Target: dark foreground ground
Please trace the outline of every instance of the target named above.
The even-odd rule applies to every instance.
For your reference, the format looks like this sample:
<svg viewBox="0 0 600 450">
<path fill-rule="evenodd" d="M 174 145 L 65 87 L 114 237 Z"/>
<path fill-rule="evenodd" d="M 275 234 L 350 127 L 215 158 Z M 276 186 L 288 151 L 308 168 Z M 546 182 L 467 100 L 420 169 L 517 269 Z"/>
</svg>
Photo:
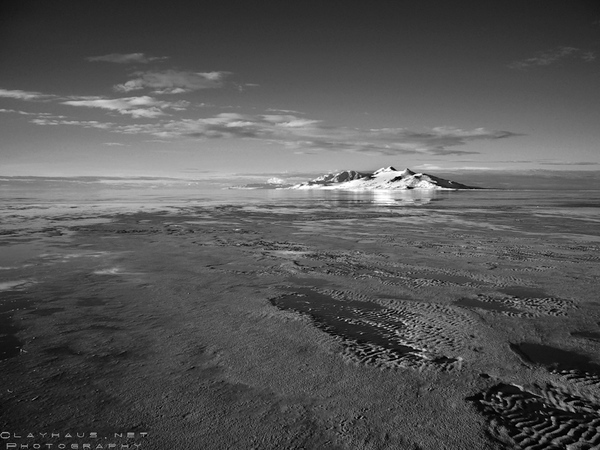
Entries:
<svg viewBox="0 0 600 450">
<path fill-rule="evenodd" d="M 1 378 L 0 449 L 27 444 L 33 448 L 120 448 L 167 449 L 405 449 L 598 448 L 600 441 L 600 305 L 597 290 L 600 271 L 600 241 L 593 222 L 552 215 L 530 215 L 517 211 L 408 209 L 400 213 L 385 208 L 352 214 L 306 210 L 239 206 L 194 208 L 106 216 L 86 222 L 63 213 L 33 227 L 30 220 L 4 229 L 1 248 L 15 260 L 0 271 Z"/>
</svg>

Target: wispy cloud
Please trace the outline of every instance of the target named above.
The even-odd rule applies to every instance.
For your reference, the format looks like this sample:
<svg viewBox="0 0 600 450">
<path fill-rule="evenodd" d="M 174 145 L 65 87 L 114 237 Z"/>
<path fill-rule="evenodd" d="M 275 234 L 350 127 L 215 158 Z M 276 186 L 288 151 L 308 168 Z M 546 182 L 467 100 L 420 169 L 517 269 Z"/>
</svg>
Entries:
<svg viewBox="0 0 600 450">
<path fill-rule="evenodd" d="M 79 126 L 85 128 L 91 128 L 109 130 L 114 130 L 116 124 L 108 122 L 90 121 L 75 120 L 71 120 L 59 118 L 38 118 L 30 120 L 30 122 L 37 125 L 48 126 L 60 126 L 64 125 L 75 126 Z"/>
<path fill-rule="evenodd" d="M 44 100 L 56 97 L 55 96 L 32 91 L 14 90 L 0 89 L 0 97 L 17 99 L 22 100 L 28 101 L 33 100 Z"/>
<path fill-rule="evenodd" d="M 595 166 L 600 165 L 600 163 L 596 162 L 588 161 L 542 161 L 538 163 L 541 165 L 565 166 Z"/>
<path fill-rule="evenodd" d="M 260 85 L 253 83 L 246 83 L 242 84 L 234 83 L 234 85 L 237 89 L 240 92 L 244 92 L 249 88 L 255 88 L 260 87 Z"/>
<path fill-rule="evenodd" d="M 172 122 L 164 125 L 159 133 L 163 137 L 228 138 L 242 138 L 259 139 L 278 143 L 302 153 L 329 151 L 341 151 L 385 155 L 426 153 L 441 155 L 478 153 L 455 148 L 476 140 L 492 140 L 517 135 L 507 131 L 492 131 L 482 128 L 467 130 L 451 127 L 438 127 L 423 131 L 414 131 L 402 128 L 363 129 L 326 126 L 322 122 L 291 115 L 247 115 L 231 113 L 224 113 L 212 118 Z"/>
<path fill-rule="evenodd" d="M 245 115 L 245 114 L 223 113 L 213 117 L 199 119 L 161 120 L 153 123 L 138 123 L 138 124 L 101 124 L 89 120 L 88 122 L 67 121 L 67 120 L 38 119 L 31 122 L 41 125 L 78 125 L 93 128 L 104 128 L 115 133 L 128 135 L 149 135 L 162 140 L 174 140 L 174 139 L 253 139 L 266 142 L 277 143 L 298 153 L 351 152 L 377 155 L 428 154 L 446 156 L 446 155 L 475 154 L 477 151 L 467 151 L 459 148 L 475 140 L 493 140 L 517 136 L 518 134 L 509 131 L 495 131 L 482 128 L 467 130 L 453 127 L 437 127 L 417 132 L 403 128 L 358 129 L 360 128 L 330 127 L 317 120 L 311 120 L 293 115 Z M 109 109 L 130 108 L 129 104 L 110 105 Z M 85 106 L 90 106 L 89 102 L 91 101 L 95 107 L 107 107 L 106 103 L 102 103 L 103 106 L 98 106 L 97 101 L 88 100 Z M 131 109 L 123 109 L 123 111 L 135 111 L 134 105 Z"/>
<path fill-rule="evenodd" d="M 524 70 L 532 67 L 547 66 L 551 65 L 557 62 L 568 58 L 581 60 L 585 62 L 592 62 L 597 58 L 594 52 L 573 47 L 565 46 L 560 46 L 553 49 L 543 52 L 538 53 L 536 56 L 526 59 L 512 62 L 507 66 L 512 69 L 519 69 Z"/>
<path fill-rule="evenodd" d="M 112 63 L 123 64 L 138 63 L 145 64 L 156 61 L 162 61 L 168 59 L 168 57 L 161 57 L 147 56 L 143 53 L 132 53 L 126 54 L 114 53 L 100 56 L 95 56 L 87 57 L 86 60 L 92 62 L 108 62 Z"/>
<path fill-rule="evenodd" d="M 197 119 L 175 117 L 175 113 L 189 109 L 191 103 L 185 100 L 165 101 L 148 95 L 113 98 L 98 96 L 63 97 L 19 90 L 0 90 L 0 96 L 25 100 L 47 99 L 67 106 L 99 109 L 137 119 L 154 119 L 144 123 L 118 123 L 70 119 L 63 116 L 39 114 L 29 122 L 37 125 L 50 126 L 66 125 L 102 129 L 115 133 L 130 135 L 145 135 L 154 139 L 172 141 L 178 139 L 253 139 L 281 145 L 297 153 L 338 152 L 349 152 L 381 155 L 424 154 L 445 156 L 480 153 L 474 150 L 466 150 L 461 148 L 473 141 L 494 140 L 517 136 L 514 132 L 482 128 L 466 129 L 444 126 L 420 130 L 412 130 L 404 128 L 374 128 L 368 129 L 332 126 L 290 110 L 268 110 L 269 114 L 243 114 L 230 112 Z M 139 79 L 132 81 L 133 90 L 144 87 L 158 89 L 163 93 L 210 88 L 220 86 L 229 72 L 198 73 L 168 71 L 164 72 L 145 72 Z M 6 109 L 1 112 L 21 112 Z"/>
<path fill-rule="evenodd" d="M 272 112 L 288 114 L 302 114 L 304 113 L 294 110 L 285 109 L 267 108 L 266 111 L 268 112 Z"/>
<path fill-rule="evenodd" d="M 450 172 L 467 170 L 472 171 L 489 171 L 496 170 L 495 168 L 483 166 L 466 166 L 448 167 L 444 165 L 438 165 L 425 163 L 423 164 L 419 164 L 413 168 L 416 169 L 426 171 L 450 171 Z"/>
<path fill-rule="evenodd" d="M 0 109 L 0 113 L 14 114 L 25 115 L 37 115 L 36 113 L 32 113 L 19 110 L 7 109 Z"/>
<path fill-rule="evenodd" d="M 133 97 L 110 99 L 99 97 L 87 97 L 80 99 L 61 102 L 66 105 L 105 109 L 114 111 L 124 115 L 130 115 L 134 118 L 153 118 L 165 115 L 164 109 L 170 108 L 178 110 L 185 109 L 190 103 L 186 101 L 171 102 L 161 101 L 149 96 L 142 96 L 138 97 Z"/>
<path fill-rule="evenodd" d="M 104 145 L 114 147 L 114 146 L 118 147 L 122 146 L 126 146 L 126 144 L 115 142 L 107 142 L 102 145 Z"/>
<path fill-rule="evenodd" d="M 224 79 L 232 73 L 223 71 L 203 72 L 179 71 L 173 70 L 168 70 L 160 72 L 155 71 L 135 72 L 133 75 L 137 77 L 113 87 L 117 92 L 129 92 L 147 88 L 154 89 L 154 94 L 179 94 L 204 89 L 218 88 L 223 86 Z"/>
<path fill-rule="evenodd" d="M 155 118 L 166 115 L 165 110 L 182 111 L 187 109 L 192 104 L 187 100 L 167 101 L 158 100 L 150 96 L 137 96 L 121 98 L 110 98 L 99 96 L 61 96 L 29 91 L 0 89 L 0 98 L 11 98 L 23 101 L 42 101 L 59 102 L 64 105 L 80 107 L 98 108 L 102 109 L 115 111 L 123 115 L 129 115 L 134 118 Z M 32 113 L 11 109 L 0 109 L 0 112 L 27 115 L 44 115 L 44 113 Z"/>
</svg>

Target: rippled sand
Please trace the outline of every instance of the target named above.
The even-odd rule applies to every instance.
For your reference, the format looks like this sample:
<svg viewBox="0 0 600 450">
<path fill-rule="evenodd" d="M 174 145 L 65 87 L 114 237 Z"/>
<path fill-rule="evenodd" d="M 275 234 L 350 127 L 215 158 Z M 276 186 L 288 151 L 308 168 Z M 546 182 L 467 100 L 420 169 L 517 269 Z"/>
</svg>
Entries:
<svg viewBox="0 0 600 450">
<path fill-rule="evenodd" d="M 598 214 L 593 209 L 555 210 L 488 205 L 445 208 L 420 198 L 415 208 L 394 208 L 393 198 L 372 207 L 327 207 L 323 204 L 182 205 L 162 208 L 43 208 L 33 205 L 8 211 L 2 224 L 0 267 L 1 420 L 2 430 L 12 433 L 61 432 L 61 437 L 9 438 L 2 443 L 93 442 L 90 438 L 65 438 L 65 432 L 95 433 L 119 444 L 128 439 L 113 436 L 115 432 L 135 432 L 130 441 L 145 449 L 225 448 L 244 449 L 415 449 L 576 448 L 591 448 L 600 444 L 600 340 L 600 302 L 597 291 L 600 269 L 600 238 L 597 230 Z"/>
</svg>

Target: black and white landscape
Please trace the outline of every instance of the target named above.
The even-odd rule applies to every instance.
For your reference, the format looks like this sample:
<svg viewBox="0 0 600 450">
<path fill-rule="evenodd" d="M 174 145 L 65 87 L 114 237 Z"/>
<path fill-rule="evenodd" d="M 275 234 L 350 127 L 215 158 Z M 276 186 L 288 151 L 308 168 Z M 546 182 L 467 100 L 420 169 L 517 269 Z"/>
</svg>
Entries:
<svg viewBox="0 0 600 450">
<path fill-rule="evenodd" d="M 589 0 L 422 1 L 242 1 L 4 0 L 0 10 L 0 450 L 596 450 L 600 448 L 600 69 L 600 9 Z"/>
</svg>

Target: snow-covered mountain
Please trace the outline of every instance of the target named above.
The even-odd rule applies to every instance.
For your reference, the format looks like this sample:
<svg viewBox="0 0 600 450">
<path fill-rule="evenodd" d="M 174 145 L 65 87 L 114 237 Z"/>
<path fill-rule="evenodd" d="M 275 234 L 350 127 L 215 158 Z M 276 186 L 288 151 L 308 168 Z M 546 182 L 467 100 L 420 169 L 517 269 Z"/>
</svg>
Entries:
<svg viewBox="0 0 600 450">
<path fill-rule="evenodd" d="M 372 173 L 368 172 L 344 171 L 335 174 L 331 173 L 303 183 L 292 186 L 288 189 L 318 189 L 341 190 L 377 190 L 381 189 L 390 190 L 421 189 L 450 189 L 454 190 L 459 189 L 475 189 L 477 188 L 423 173 L 416 173 L 407 168 L 403 171 L 399 171 L 390 166 L 386 168 L 382 168 Z"/>
</svg>

